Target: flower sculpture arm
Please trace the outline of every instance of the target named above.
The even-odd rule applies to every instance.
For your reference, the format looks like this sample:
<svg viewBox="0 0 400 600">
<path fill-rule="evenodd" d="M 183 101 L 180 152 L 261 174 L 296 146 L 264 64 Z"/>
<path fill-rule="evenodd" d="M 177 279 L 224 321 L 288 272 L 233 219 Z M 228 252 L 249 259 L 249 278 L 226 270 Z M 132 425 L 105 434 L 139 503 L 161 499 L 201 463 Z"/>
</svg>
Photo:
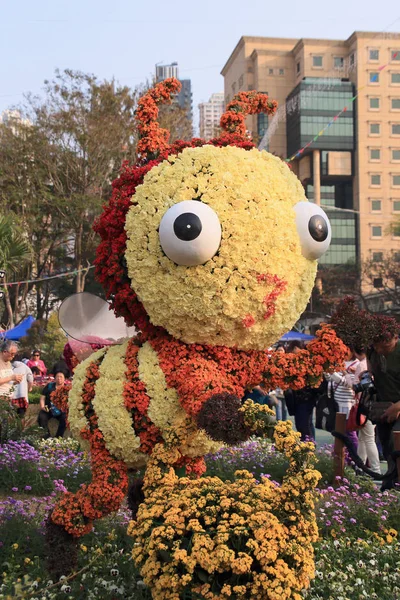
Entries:
<svg viewBox="0 0 400 600">
<path fill-rule="evenodd" d="M 268 369 L 264 373 L 265 386 L 269 389 L 274 389 L 278 387 L 282 389 L 301 389 L 307 386 L 316 387 L 320 384 L 324 373 L 329 373 L 342 368 L 347 352 L 347 348 L 330 326 L 323 325 L 316 335 L 316 339 L 309 343 L 306 349 L 294 354 L 290 353 L 286 354 L 275 353 L 270 357 Z"/>
</svg>

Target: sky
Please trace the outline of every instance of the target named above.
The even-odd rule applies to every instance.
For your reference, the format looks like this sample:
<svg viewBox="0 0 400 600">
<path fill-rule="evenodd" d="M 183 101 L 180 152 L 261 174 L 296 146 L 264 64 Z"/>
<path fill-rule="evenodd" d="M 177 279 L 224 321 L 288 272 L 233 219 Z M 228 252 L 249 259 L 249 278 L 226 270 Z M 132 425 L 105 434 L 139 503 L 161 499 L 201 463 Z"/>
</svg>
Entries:
<svg viewBox="0 0 400 600">
<path fill-rule="evenodd" d="M 355 31 L 383 31 L 400 32 L 400 8 L 394 0 L 337 0 L 333 3 L 320 0 L 288 0 L 274 3 L 263 0 L 150 0 L 96 0 L 0 0 L 0 112 L 21 103 L 25 92 L 40 94 L 45 79 L 51 79 L 56 68 L 62 70 L 66 68 L 94 74 L 101 80 L 115 78 L 119 83 L 134 87 L 153 77 L 156 63 L 168 64 L 175 61 L 179 63 L 180 78 L 191 78 L 196 121 L 193 125 L 198 126 L 197 107 L 199 102 L 207 101 L 213 92 L 223 91 L 223 80 L 220 71 L 242 35 L 302 38 L 306 37 L 345 39 Z"/>
</svg>

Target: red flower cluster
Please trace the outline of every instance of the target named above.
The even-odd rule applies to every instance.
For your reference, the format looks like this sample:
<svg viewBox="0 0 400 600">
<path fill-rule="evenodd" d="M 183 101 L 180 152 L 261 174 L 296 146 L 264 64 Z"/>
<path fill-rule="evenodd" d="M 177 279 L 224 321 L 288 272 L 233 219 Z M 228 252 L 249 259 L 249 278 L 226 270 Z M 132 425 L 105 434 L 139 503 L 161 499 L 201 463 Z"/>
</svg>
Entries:
<svg viewBox="0 0 400 600">
<path fill-rule="evenodd" d="M 99 377 L 99 367 L 101 359 L 88 365 L 82 396 L 82 402 L 89 425 L 89 430 L 84 429 L 81 433 L 90 442 L 92 469 L 92 482 L 87 485 L 83 485 L 75 495 L 67 491 L 54 508 L 51 518 L 54 523 L 61 526 L 74 537 L 79 537 L 91 531 L 93 524 L 93 520 L 101 518 L 114 511 L 118 510 L 126 494 L 128 486 L 127 467 L 122 461 L 114 459 L 106 449 L 102 433 L 98 427 L 97 418 L 92 405 L 95 394 L 95 384 Z"/>
<path fill-rule="evenodd" d="M 375 342 L 390 340 L 394 336 L 399 334 L 399 325 L 394 318 L 381 315 L 370 314 L 365 310 L 359 309 L 354 298 L 350 297 L 346 297 L 339 305 L 336 311 L 332 317 L 330 323 L 340 338 L 350 347 L 367 348 Z"/>
<path fill-rule="evenodd" d="M 64 413 L 68 416 L 68 395 L 72 385 L 68 384 L 54 390 L 51 394 L 51 400 L 54 404 L 57 407 Z M 69 427 L 68 419 L 67 421 L 67 426 Z"/>
</svg>

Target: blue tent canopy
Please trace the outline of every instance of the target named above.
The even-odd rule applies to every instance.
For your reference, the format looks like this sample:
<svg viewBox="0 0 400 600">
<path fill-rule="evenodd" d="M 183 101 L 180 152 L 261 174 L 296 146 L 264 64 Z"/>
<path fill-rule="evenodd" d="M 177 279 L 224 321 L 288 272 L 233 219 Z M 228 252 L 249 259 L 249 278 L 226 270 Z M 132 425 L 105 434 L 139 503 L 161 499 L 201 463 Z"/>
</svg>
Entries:
<svg viewBox="0 0 400 600">
<path fill-rule="evenodd" d="M 17 341 L 21 338 L 25 336 L 35 320 L 35 318 L 31 316 L 28 316 L 15 327 L 9 330 L 2 333 L 1 336 L 6 339 Z"/>
<path fill-rule="evenodd" d="M 280 338 L 280 342 L 285 342 L 294 340 L 301 341 L 309 341 L 315 338 L 314 337 L 314 336 L 294 331 L 290 331 L 284 335 Z"/>
</svg>

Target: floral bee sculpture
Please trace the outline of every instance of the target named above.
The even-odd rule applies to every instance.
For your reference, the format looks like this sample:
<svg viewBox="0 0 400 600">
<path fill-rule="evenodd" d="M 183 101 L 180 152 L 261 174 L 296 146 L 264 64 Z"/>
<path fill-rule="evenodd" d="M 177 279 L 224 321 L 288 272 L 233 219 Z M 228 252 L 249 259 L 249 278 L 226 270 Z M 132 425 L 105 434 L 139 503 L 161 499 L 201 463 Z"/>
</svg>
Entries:
<svg viewBox="0 0 400 600">
<path fill-rule="evenodd" d="M 244 91 L 233 98 L 221 120 L 222 136 L 207 142 L 199 139 L 168 145 L 169 133 L 158 126 L 158 107 L 179 90 L 179 81 L 168 78 L 142 97 L 137 108 L 139 161 L 133 168 L 126 165 L 113 185 L 113 195 L 95 227 L 101 238 L 96 260 L 97 275 L 116 314 L 141 333 L 119 345 L 102 348 L 77 367 L 68 401 L 70 432 L 91 450 L 93 481 L 75 494 L 66 493 L 52 513 L 52 521 L 77 538 L 91 530 L 93 521 L 118 508 L 128 491 L 128 470 L 148 466 L 143 488 L 144 498 L 131 529 L 135 544 L 134 557 L 155 598 L 181 598 L 185 591 L 194 590 L 203 598 L 235 597 L 290 598 L 307 585 L 313 569 L 310 545 L 316 534 L 310 491 L 318 481 L 308 459 L 313 445 L 300 443 L 288 424 L 277 425 L 274 443 L 289 456 L 290 466 L 284 485 L 278 490 L 266 481 L 257 486 L 249 473 L 240 473 L 232 485 L 205 476 L 204 456 L 225 444 L 245 440 L 271 418 L 266 410 L 257 411 L 250 403 L 240 405 L 246 389 L 264 381 L 267 388 L 318 385 L 324 372 L 342 363 L 345 349 L 332 330 L 323 328 L 305 350 L 296 355 L 273 356 L 266 349 L 292 327 L 306 306 L 314 283 L 318 259 L 328 248 L 331 235 L 329 221 L 321 208 L 307 201 L 302 185 L 284 161 L 255 147 L 246 134 L 245 116 L 262 112 L 273 114 L 277 106 L 264 94 Z M 244 547 L 239 541 L 243 533 L 248 539 Z M 176 475 L 181 469 L 186 479 Z"/>
</svg>

